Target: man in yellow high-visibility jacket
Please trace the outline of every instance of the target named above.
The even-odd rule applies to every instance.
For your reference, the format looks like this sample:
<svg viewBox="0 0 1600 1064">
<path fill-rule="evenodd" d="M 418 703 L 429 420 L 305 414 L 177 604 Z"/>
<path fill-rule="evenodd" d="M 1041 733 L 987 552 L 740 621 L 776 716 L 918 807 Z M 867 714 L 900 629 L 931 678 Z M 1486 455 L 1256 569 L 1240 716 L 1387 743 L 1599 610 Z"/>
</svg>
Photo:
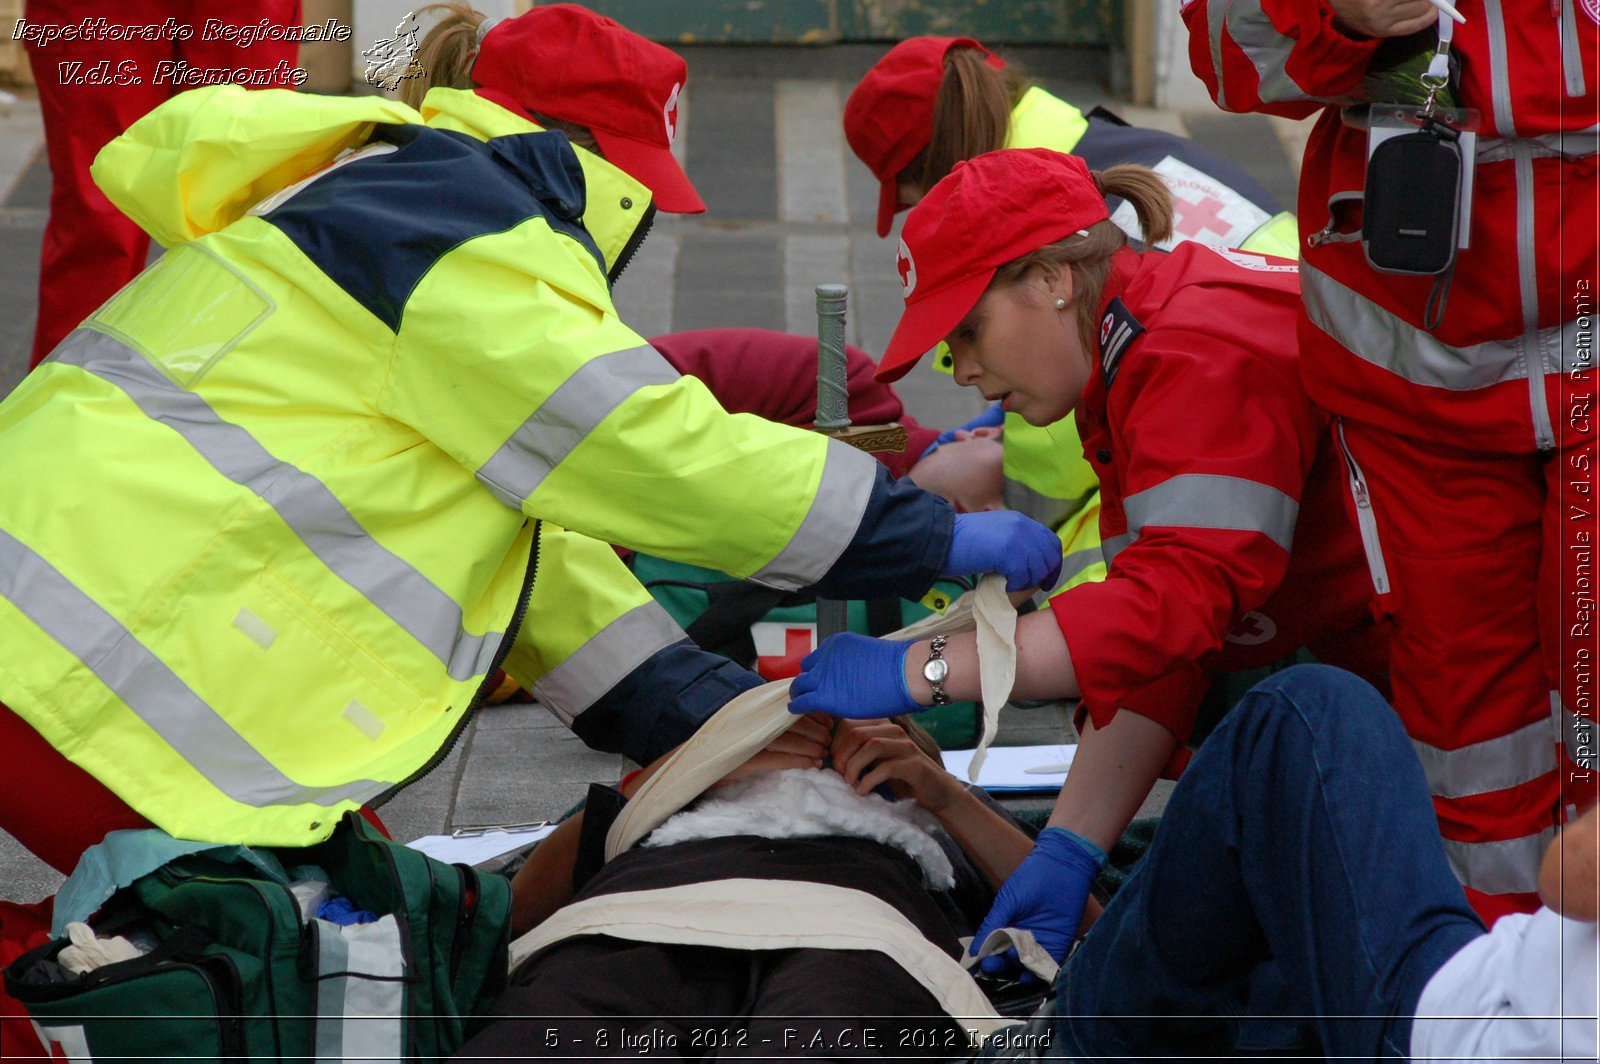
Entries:
<svg viewBox="0 0 1600 1064">
<path fill-rule="evenodd" d="M 93 175 L 110 198 L 169 252 L 88 319 L 0 407 L 0 703 L 139 814 L 174 835 L 199 840 L 299 846 L 327 836 L 343 810 L 382 798 L 443 757 L 501 663 L 589 743 L 646 760 L 677 742 L 752 677 L 692 648 L 600 539 L 791 589 L 919 596 L 940 573 L 1002 571 L 1017 588 L 1049 578 L 1058 556 L 1048 531 L 1013 514 L 952 515 L 945 502 L 890 478 L 870 457 L 818 435 L 724 413 L 700 383 L 677 374 L 616 315 L 608 286 L 645 233 L 653 189 L 621 168 L 534 124 L 514 94 L 433 89 L 419 112 L 393 102 L 214 87 L 186 92 L 139 121 L 97 158 Z M 670 156 L 662 108 L 682 83 L 682 60 L 635 37 L 612 71 L 566 63 L 615 98 L 607 133 L 639 142 L 606 152 L 644 174 Z M 634 133 L 628 117 L 650 117 L 657 136 Z"/>
</svg>

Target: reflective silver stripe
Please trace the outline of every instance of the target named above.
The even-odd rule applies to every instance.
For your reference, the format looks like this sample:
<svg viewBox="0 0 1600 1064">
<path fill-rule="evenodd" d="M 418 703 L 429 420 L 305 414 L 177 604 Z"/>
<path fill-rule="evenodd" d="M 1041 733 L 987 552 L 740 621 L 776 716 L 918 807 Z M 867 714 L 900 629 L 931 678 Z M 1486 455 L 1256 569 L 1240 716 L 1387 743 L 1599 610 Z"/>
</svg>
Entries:
<svg viewBox="0 0 1600 1064">
<path fill-rule="evenodd" d="M 1038 491 L 1019 480 L 1007 477 L 1003 480 L 1002 497 L 1006 509 L 1017 511 L 1053 529 L 1070 516 L 1080 510 L 1087 495 L 1071 500 L 1056 498 Z"/>
<path fill-rule="evenodd" d="M 352 587 L 442 662 L 453 679 L 464 680 L 485 673 L 504 635 L 500 631 L 474 635 L 463 628 L 463 608 L 449 595 L 403 559 L 377 542 L 332 492 L 315 477 L 272 455 L 245 429 L 224 419 L 198 395 L 179 388 L 136 350 L 103 333 L 84 329 L 74 331 L 55 352 L 58 362 L 75 365 L 121 389 L 150 418 L 173 430 L 222 476 L 259 496 L 333 574 Z"/>
<path fill-rule="evenodd" d="M 1513 159 L 1517 208 L 1517 251 L 1520 298 L 1523 315 L 1523 331 L 1520 337 L 1523 359 L 1528 371 L 1530 407 L 1536 445 L 1543 450 L 1554 449 L 1556 441 L 1548 406 L 1544 379 L 1546 368 L 1539 338 L 1538 319 L 1538 291 L 1536 275 L 1536 249 L 1534 241 L 1533 167 L 1531 150 L 1525 142 L 1513 144 Z"/>
<path fill-rule="evenodd" d="M 1282 102 L 1314 99 L 1287 74 L 1287 62 L 1296 42 L 1278 31 L 1262 8 L 1259 0 L 1233 0 L 1221 3 L 1211 0 L 1212 6 L 1223 8 L 1226 29 L 1233 40 L 1251 61 L 1258 75 L 1258 95 L 1263 102 Z M 1214 49 L 1219 46 L 1214 40 Z"/>
<path fill-rule="evenodd" d="M 1538 890 L 1538 869 L 1543 854 L 1556 832 L 1552 827 L 1530 836 L 1501 841 L 1468 843 L 1445 839 L 1443 843 L 1446 855 L 1458 879 L 1465 885 L 1485 894 L 1533 893 Z"/>
<path fill-rule="evenodd" d="M 1102 541 L 1101 548 L 1101 554 L 1108 567 L 1112 564 L 1114 558 L 1137 538 L 1137 534 L 1132 532 L 1107 538 Z"/>
<path fill-rule="evenodd" d="M 1568 758 L 1578 767 L 1588 771 L 1600 770 L 1600 745 L 1596 722 L 1567 708 L 1558 691 L 1551 691 L 1552 718 L 1555 727 L 1559 728 Z"/>
<path fill-rule="evenodd" d="M 1037 608 L 1044 608 L 1049 599 L 1068 584 L 1095 566 L 1108 566 L 1104 556 L 1103 548 L 1095 547 L 1074 551 L 1064 556 L 1061 574 L 1051 587 L 1036 593 L 1031 600 Z"/>
<path fill-rule="evenodd" d="M 1216 103 L 1225 110 L 1229 110 L 1226 100 L 1227 88 L 1225 81 L 1222 44 L 1226 22 L 1227 4 L 1228 0 L 1208 0 L 1207 14 L 1208 24 L 1208 34 L 1211 52 L 1212 66 L 1218 87 L 1216 95 Z"/>
<path fill-rule="evenodd" d="M 1454 799 L 1517 787 L 1556 769 L 1555 733 L 1550 720 L 1546 717 L 1507 735 L 1447 751 L 1413 739 L 1413 743 L 1432 792 L 1437 797 Z"/>
<path fill-rule="evenodd" d="M 869 455 L 837 440 L 829 440 L 821 480 L 808 512 L 789 542 L 772 560 L 750 575 L 750 580 L 775 588 L 789 590 L 810 585 L 825 576 L 855 537 L 869 501 L 879 466 Z"/>
<path fill-rule="evenodd" d="M 1600 129 L 1592 128 L 1579 131 L 1556 132 L 1525 138 L 1480 138 L 1474 155 L 1478 164 L 1504 161 L 1512 158 L 1514 145 L 1526 144 L 1534 158 L 1558 157 L 1574 160 L 1600 154 Z"/>
<path fill-rule="evenodd" d="M 1537 300 L 1532 246 L 1533 232 L 1532 173 L 1531 154 L 1525 141 L 1512 139 L 1510 146 L 1514 164 L 1515 192 L 1517 199 L 1517 233 L 1519 292 L 1523 314 L 1523 335 L 1512 341 L 1518 348 L 1515 377 L 1527 376 L 1530 408 L 1536 446 L 1542 449 L 1553 448 L 1555 444 L 1544 388 L 1543 330 L 1535 336 L 1537 324 Z M 1500 0 L 1484 0 L 1489 57 L 1489 77 L 1496 130 L 1502 138 L 1516 138 L 1511 92 L 1505 17 Z M 1564 373 L 1565 351 L 1563 347 L 1561 357 Z"/>
<path fill-rule="evenodd" d="M 1567 97 L 1581 97 L 1587 92 L 1578 35 L 1578 28 L 1573 0 L 1562 0 L 1560 20 L 1561 26 L 1561 52 Z"/>
<path fill-rule="evenodd" d="M 1051 591 L 1066 584 L 1093 566 L 1105 564 L 1102 550 L 1097 548 L 1086 548 L 1071 552 L 1064 556 L 1061 574 Z"/>
<path fill-rule="evenodd" d="M 681 377 L 651 345 L 610 352 L 590 359 L 563 381 L 489 459 L 477 470 L 477 476 L 503 504 L 519 510 L 545 479 L 608 415 L 641 388 L 672 383 Z"/>
<path fill-rule="evenodd" d="M 1190 528 L 1211 528 L 1260 532 L 1288 551 L 1291 547 L 1299 504 L 1288 495 L 1267 485 L 1238 477 L 1200 474 L 1185 474 L 1173 477 L 1155 486 L 1125 498 L 1123 505 L 1130 530 L 1136 535 L 1151 525 Z"/>
<path fill-rule="evenodd" d="M 318 1062 L 387 1061 L 399 1064 L 405 1057 L 405 956 L 397 916 L 388 913 L 373 923 L 341 926 L 322 920 L 312 920 L 317 942 L 317 1010 L 313 1049 Z"/>
<path fill-rule="evenodd" d="M 120 622 L 35 551 L 0 528 L 0 594 L 77 659 L 216 789 L 238 803 L 256 807 L 310 803 L 323 806 L 371 799 L 390 785 L 366 780 L 330 787 L 309 787 L 294 782 L 268 760 Z"/>
<path fill-rule="evenodd" d="M 531 693 L 569 727 L 574 719 L 656 652 L 688 636 L 658 603 L 652 601 L 635 607 L 609 623 L 531 687 Z"/>
<path fill-rule="evenodd" d="M 1366 361 L 1415 384 L 1461 391 L 1475 390 L 1529 375 L 1520 337 L 1487 341 L 1460 348 L 1445 344 L 1426 331 L 1408 323 L 1303 261 L 1300 267 L 1302 292 L 1310 321 L 1346 349 Z M 1540 354 L 1537 359 L 1551 372 L 1566 373 L 1595 368 L 1592 358 L 1578 353 L 1580 336 L 1579 318 L 1535 331 L 1532 342 Z"/>
<path fill-rule="evenodd" d="M 1505 18 L 1500 0 L 1484 0 L 1484 11 L 1489 47 L 1489 75 L 1491 87 L 1491 94 L 1496 130 L 1502 137 L 1513 137 L 1516 132 L 1512 114 Z"/>
</svg>

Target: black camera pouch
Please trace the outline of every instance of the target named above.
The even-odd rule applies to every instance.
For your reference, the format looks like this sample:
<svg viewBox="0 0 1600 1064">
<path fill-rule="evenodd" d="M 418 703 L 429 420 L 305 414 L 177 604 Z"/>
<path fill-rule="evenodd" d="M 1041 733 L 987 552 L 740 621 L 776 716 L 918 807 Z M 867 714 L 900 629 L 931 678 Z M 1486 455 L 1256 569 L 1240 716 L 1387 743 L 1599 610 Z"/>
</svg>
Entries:
<svg viewBox="0 0 1600 1064">
<path fill-rule="evenodd" d="M 1367 260 L 1373 268 L 1383 272 L 1422 275 L 1442 274 L 1452 267 L 1457 249 L 1463 162 L 1456 130 L 1428 121 L 1420 131 L 1389 137 L 1375 147 L 1368 162 L 1363 200 L 1363 244 Z"/>
</svg>

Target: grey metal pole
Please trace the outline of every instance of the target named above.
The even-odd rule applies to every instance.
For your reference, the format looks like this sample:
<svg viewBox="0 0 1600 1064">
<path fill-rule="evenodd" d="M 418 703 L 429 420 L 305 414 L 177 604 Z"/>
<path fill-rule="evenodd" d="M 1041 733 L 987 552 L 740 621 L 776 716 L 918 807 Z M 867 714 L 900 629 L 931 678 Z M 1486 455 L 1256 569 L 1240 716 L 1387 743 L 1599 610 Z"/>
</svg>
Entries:
<svg viewBox="0 0 1600 1064">
<path fill-rule="evenodd" d="M 835 284 L 823 284 L 815 288 L 818 320 L 818 393 L 815 426 L 820 431 L 838 431 L 849 427 L 847 369 L 844 332 L 848 287 Z M 848 603 L 840 600 L 818 599 L 816 605 L 818 642 L 848 629 Z"/>
<path fill-rule="evenodd" d="M 849 288 L 836 284 L 823 284 L 815 288 L 818 323 L 818 392 L 816 428 L 822 431 L 836 431 L 849 427 L 851 423 L 848 411 L 847 369 L 844 333 Z"/>
</svg>

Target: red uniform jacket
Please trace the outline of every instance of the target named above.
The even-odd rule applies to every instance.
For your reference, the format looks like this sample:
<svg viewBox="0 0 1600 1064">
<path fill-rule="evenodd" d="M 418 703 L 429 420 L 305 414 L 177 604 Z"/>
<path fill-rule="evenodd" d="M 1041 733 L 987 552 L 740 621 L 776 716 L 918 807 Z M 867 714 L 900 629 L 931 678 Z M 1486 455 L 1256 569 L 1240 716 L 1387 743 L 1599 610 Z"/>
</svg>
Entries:
<svg viewBox="0 0 1600 1064">
<path fill-rule="evenodd" d="M 1459 103 L 1482 114 L 1469 248 L 1459 253 L 1444 318 L 1431 333 L 1422 327 L 1433 278 L 1376 273 L 1367 265 L 1360 242 L 1301 241 L 1306 312 L 1301 343 L 1309 391 L 1323 406 L 1389 430 L 1492 452 L 1520 453 L 1557 446 L 1573 390 L 1593 391 L 1575 372 L 1595 366 L 1592 324 L 1595 302 L 1600 165 L 1596 94 L 1600 7 L 1592 0 L 1462 0 L 1452 48 L 1460 60 Z M 1331 196 L 1363 189 L 1367 133 L 1342 124 L 1338 100 L 1357 93 L 1381 42 L 1348 36 L 1335 26 L 1325 0 L 1192 0 L 1182 10 L 1190 31 L 1190 61 L 1218 104 L 1228 111 L 1261 111 L 1299 118 L 1323 111 L 1306 148 L 1298 206 L 1303 238 L 1329 225 Z M 1347 234 L 1361 228 L 1358 198 L 1337 208 L 1333 231 Z"/>
<path fill-rule="evenodd" d="M 1349 483 L 1325 412 L 1310 401 L 1301 383 L 1294 337 L 1299 298 L 1294 264 L 1244 252 L 1218 252 L 1191 241 L 1168 253 L 1119 251 L 1103 296 L 1099 359 L 1076 412 L 1084 450 L 1101 479 L 1101 528 L 1109 569 L 1107 580 L 1074 588 L 1050 601 L 1076 669 L 1085 708 L 1098 727 L 1124 707 L 1162 723 L 1181 740 L 1187 739 L 1210 670 L 1264 666 L 1306 644 L 1323 660 L 1371 674 L 1384 668 L 1381 633 L 1373 622 L 1374 589 L 1353 517 Z"/>
</svg>

